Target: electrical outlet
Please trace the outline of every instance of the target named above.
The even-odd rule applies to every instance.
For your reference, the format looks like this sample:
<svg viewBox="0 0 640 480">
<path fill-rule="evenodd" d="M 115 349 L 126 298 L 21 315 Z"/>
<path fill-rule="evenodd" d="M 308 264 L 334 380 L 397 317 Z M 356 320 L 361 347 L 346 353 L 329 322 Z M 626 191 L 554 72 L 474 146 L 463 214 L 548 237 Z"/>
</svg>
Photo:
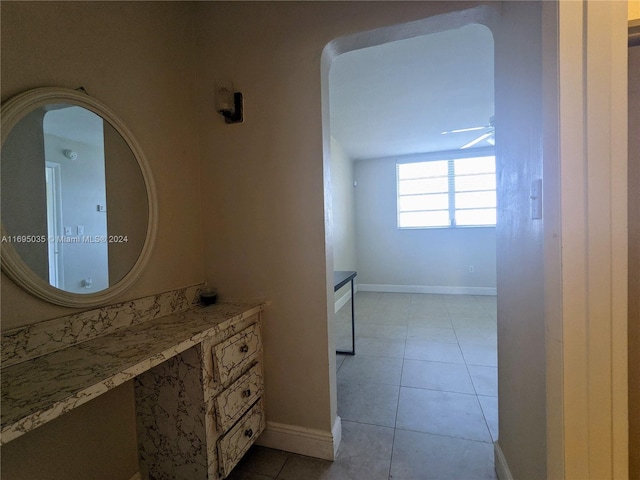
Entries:
<svg viewBox="0 0 640 480">
<path fill-rule="evenodd" d="M 469 273 L 474 273 L 474 266 L 469 266 L 468 269 Z"/>
</svg>

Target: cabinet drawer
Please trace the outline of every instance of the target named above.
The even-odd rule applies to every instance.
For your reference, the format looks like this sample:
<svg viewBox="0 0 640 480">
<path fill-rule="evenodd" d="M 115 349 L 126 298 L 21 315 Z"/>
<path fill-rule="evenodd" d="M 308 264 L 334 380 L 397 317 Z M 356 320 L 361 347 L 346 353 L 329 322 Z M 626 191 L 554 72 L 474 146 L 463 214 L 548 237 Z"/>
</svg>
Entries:
<svg viewBox="0 0 640 480">
<path fill-rule="evenodd" d="M 223 478 L 227 476 L 254 442 L 263 430 L 265 425 L 263 404 L 261 398 L 241 419 L 228 433 L 219 439 L 218 444 L 218 452 L 220 472 Z"/>
<path fill-rule="evenodd" d="M 216 420 L 219 430 L 223 432 L 229 429 L 262 394 L 263 390 L 263 382 L 261 364 L 256 364 L 245 374 L 214 399 Z"/>
<path fill-rule="evenodd" d="M 235 335 L 213 347 L 214 373 L 216 380 L 223 384 L 227 384 L 230 381 L 239 376 L 242 372 L 258 355 L 261 345 L 259 325 L 254 324 Z"/>
</svg>

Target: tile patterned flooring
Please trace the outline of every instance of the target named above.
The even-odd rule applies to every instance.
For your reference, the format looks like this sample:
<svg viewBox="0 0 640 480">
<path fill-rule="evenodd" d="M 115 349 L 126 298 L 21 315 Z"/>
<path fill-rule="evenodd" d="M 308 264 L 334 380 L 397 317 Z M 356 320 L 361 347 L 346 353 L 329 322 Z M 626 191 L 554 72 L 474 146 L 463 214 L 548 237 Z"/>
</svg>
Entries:
<svg viewBox="0 0 640 480">
<path fill-rule="evenodd" d="M 497 381 L 496 298 L 484 296 L 410 294 L 358 292 L 356 296 L 356 356 L 337 355 L 338 413 L 342 420 L 342 441 L 336 461 L 331 462 L 254 446 L 228 479 L 237 480 L 496 480 L 493 459 L 493 443 L 497 438 Z M 336 314 L 337 349 L 350 349 L 350 302 Z"/>
</svg>

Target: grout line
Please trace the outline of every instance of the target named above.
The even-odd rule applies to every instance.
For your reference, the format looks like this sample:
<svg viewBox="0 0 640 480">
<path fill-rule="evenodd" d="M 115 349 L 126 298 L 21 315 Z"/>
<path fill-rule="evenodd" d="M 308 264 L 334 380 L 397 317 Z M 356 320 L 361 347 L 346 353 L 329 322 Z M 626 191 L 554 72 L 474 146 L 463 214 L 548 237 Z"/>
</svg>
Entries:
<svg viewBox="0 0 640 480">
<path fill-rule="evenodd" d="M 487 417 L 480 401 L 478 392 L 469 368 L 470 365 L 475 365 L 468 363 L 460 344 L 460 339 L 453 323 L 453 320 L 457 314 L 450 311 L 455 309 L 460 305 L 455 302 L 447 302 L 440 296 L 437 297 L 443 299 L 439 306 L 444 306 L 449 320 L 456 339 L 456 343 L 449 343 L 457 345 L 473 388 L 474 393 L 450 392 L 462 395 L 473 395 L 482 413 L 489 440 L 483 440 L 473 439 L 456 436 L 452 436 L 403 428 L 403 429 L 397 427 L 397 421 L 399 413 L 400 399 L 402 388 L 412 388 L 424 390 L 431 390 L 443 392 L 448 392 L 444 390 L 427 389 L 416 387 L 402 387 L 402 378 L 406 360 L 414 360 L 406 357 L 406 349 L 409 338 L 409 333 L 411 309 L 411 305 L 421 305 L 413 302 L 419 297 L 412 295 L 409 298 L 409 310 L 406 312 L 402 311 L 406 316 L 407 325 L 400 325 L 393 323 L 376 323 L 376 325 L 398 327 L 406 327 L 406 332 L 404 339 L 405 347 L 400 375 L 400 385 L 390 385 L 398 388 L 398 397 L 393 427 L 386 426 L 344 419 L 350 422 L 376 426 L 386 428 L 393 428 L 393 435 L 389 465 L 389 480 L 391 480 L 391 473 L 396 436 L 398 430 L 410 431 L 423 434 L 468 441 L 484 444 L 493 444 L 493 438 Z M 367 311 L 372 313 L 382 305 L 393 310 L 394 305 L 390 305 L 390 301 L 383 301 L 384 294 L 380 293 Z M 489 312 L 490 307 L 485 305 L 474 298 L 477 307 L 484 315 L 489 314 L 489 317 L 495 321 L 494 315 Z M 364 317 L 356 315 L 356 326 L 364 324 L 371 324 L 368 314 Z M 401 339 L 394 339 L 374 337 L 369 338 L 378 338 L 384 341 L 399 340 Z M 462 365 L 462 363 L 446 362 L 439 362 L 440 363 Z M 396 307 L 402 308 L 402 301 Z M 468 312 L 459 312 L 463 315 L 468 315 Z M 381 357 L 384 358 L 401 358 L 399 357 Z M 432 360 L 421 360 L 423 361 L 438 362 Z M 380 383 L 368 381 L 364 383 Z M 424 305 L 425 308 L 429 308 L 429 305 Z M 371 355 L 375 357 L 380 355 Z M 391 384 L 382 384 L 386 386 Z M 420 361 L 420 359 L 414 359 Z"/>
<path fill-rule="evenodd" d="M 469 363 L 468 363 L 460 345 L 460 339 L 458 338 L 458 334 L 454 327 L 454 333 L 458 341 L 458 345 L 465 361 L 465 366 L 472 384 L 475 393 L 476 401 L 481 412 L 483 417 L 486 428 L 489 434 L 489 438 L 493 441 L 493 437 L 487 416 L 485 412 L 479 399 L 479 396 L 474 379 L 469 368 Z"/>
<path fill-rule="evenodd" d="M 397 428 L 393 430 L 397 430 L 428 435 L 439 437 L 446 438 L 461 440 L 479 443 L 484 444 L 493 444 L 493 437 L 489 434 L 490 440 L 484 441 L 486 440 L 481 440 L 468 438 L 459 436 L 447 435 L 439 433 L 427 432 L 419 430 L 415 430 L 404 428 Z"/>
<path fill-rule="evenodd" d="M 457 395 L 463 395 L 472 397 L 476 397 L 479 396 L 475 393 L 468 393 L 448 390 L 444 390 L 431 388 L 427 388 L 410 386 L 401 385 L 401 388 L 426 391 L 433 392 L 447 393 Z"/>
<path fill-rule="evenodd" d="M 396 434 L 397 428 L 393 427 L 393 436 L 391 446 L 391 451 L 389 460 L 388 479 L 391 480 L 392 476 L 391 471 L 393 463 L 393 456 L 395 444 Z M 397 417 L 397 412 L 396 415 Z"/>
<path fill-rule="evenodd" d="M 396 430 L 395 426 L 383 425 L 376 423 L 372 423 L 358 420 L 348 419 L 344 418 L 346 419 L 342 419 L 343 423 L 351 423 L 355 424 L 371 426 L 380 428 Z"/>
<path fill-rule="evenodd" d="M 391 472 L 393 461 L 393 455 L 394 451 L 397 428 L 397 420 L 399 411 L 400 403 L 400 397 L 402 386 L 402 377 L 404 369 L 404 357 L 402 360 L 402 365 L 400 377 L 400 384 L 398 387 L 398 397 L 396 405 L 396 409 L 394 421 L 393 432 L 393 437 L 392 441 L 390 458 L 389 463 L 389 479 L 392 479 Z"/>
<path fill-rule="evenodd" d="M 287 453 L 285 460 L 280 468 L 277 473 L 273 480 L 277 480 L 284 469 L 285 466 L 289 460 L 291 455 L 290 453 Z"/>
</svg>

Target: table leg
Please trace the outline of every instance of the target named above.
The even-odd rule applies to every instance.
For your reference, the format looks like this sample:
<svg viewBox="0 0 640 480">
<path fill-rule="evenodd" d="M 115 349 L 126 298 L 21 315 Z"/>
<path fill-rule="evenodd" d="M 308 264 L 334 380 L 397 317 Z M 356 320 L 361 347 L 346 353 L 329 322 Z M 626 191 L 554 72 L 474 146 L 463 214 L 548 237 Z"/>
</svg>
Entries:
<svg viewBox="0 0 640 480">
<path fill-rule="evenodd" d="M 336 353 L 340 354 L 355 355 L 355 302 L 354 281 L 352 277 L 351 282 L 351 292 L 352 296 L 351 303 L 351 317 L 352 345 L 352 349 L 349 351 L 336 351 Z"/>
</svg>

